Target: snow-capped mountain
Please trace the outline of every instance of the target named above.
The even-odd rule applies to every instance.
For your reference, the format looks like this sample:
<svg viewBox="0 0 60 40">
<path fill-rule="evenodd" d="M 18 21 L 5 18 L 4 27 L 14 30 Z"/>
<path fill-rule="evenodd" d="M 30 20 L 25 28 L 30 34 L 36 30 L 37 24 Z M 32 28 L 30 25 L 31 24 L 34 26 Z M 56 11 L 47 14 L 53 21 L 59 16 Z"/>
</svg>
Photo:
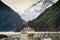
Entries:
<svg viewBox="0 0 60 40">
<path fill-rule="evenodd" d="M 24 16 L 22 18 L 26 20 L 27 18 L 27 21 L 30 20 L 34 19 L 40 15 L 38 14 L 40 14 L 49 7 L 51 6 L 59 0 L 39 0 L 39 1 L 30 6 L 27 10 L 26 9 L 24 13 L 26 14 L 20 16 Z"/>
</svg>

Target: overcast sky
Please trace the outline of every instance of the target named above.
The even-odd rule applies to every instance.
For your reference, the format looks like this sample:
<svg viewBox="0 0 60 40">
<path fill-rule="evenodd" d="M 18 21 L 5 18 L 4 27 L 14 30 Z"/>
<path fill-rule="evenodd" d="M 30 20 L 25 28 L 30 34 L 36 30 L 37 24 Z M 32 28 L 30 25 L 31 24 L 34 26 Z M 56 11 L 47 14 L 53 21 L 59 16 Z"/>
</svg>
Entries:
<svg viewBox="0 0 60 40">
<path fill-rule="evenodd" d="M 4 2 L 12 8 L 18 12 L 18 11 L 22 12 L 28 8 L 30 6 L 38 1 L 39 0 L 1 0 Z"/>
<path fill-rule="evenodd" d="M 21 19 L 27 20 L 25 21 L 31 20 L 35 18 L 39 15 L 41 14 L 39 13 L 40 14 L 34 13 L 35 14 L 30 13 L 26 13 L 28 14 L 24 13 L 25 10 L 35 3 L 39 1 L 40 0 L 2 0 L 3 2 L 9 6 L 14 10 L 17 12 L 18 12 L 18 14 L 23 18 Z M 56 2 L 56 0 L 53 1 Z M 42 3 L 41 2 L 41 4 L 42 4 Z M 32 9 L 32 11 L 33 11 L 33 10 Z"/>
</svg>

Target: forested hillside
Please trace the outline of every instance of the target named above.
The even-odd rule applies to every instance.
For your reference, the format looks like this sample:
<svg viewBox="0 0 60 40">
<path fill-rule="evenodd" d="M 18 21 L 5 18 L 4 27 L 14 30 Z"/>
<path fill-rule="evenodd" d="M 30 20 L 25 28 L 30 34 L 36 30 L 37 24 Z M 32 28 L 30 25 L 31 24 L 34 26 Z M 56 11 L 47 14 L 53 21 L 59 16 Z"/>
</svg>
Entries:
<svg viewBox="0 0 60 40">
<path fill-rule="evenodd" d="M 28 25 L 37 31 L 60 31 L 60 0 L 59 1 L 47 9 L 35 19 L 31 21 L 28 22 Z"/>
<path fill-rule="evenodd" d="M 17 15 L 19 14 L 17 13 L 12 9 L 0 0 L 0 31 L 15 31 L 18 27 L 22 28 L 20 26 L 22 25 L 24 21 L 23 20 L 20 16 L 21 15 Z"/>
</svg>

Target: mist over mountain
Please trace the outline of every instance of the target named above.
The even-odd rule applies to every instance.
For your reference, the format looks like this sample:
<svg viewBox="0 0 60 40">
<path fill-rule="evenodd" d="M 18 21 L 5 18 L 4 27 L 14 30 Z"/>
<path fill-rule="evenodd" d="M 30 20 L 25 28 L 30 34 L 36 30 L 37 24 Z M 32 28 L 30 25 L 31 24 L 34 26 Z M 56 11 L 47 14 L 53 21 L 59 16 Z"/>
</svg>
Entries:
<svg viewBox="0 0 60 40">
<path fill-rule="evenodd" d="M 22 13 L 23 14 L 19 14 L 21 15 L 23 19 L 27 21 L 32 20 L 36 18 L 43 12 L 48 8 L 57 2 L 59 0 L 41 0 L 37 1 L 37 2 L 33 4 L 25 10 L 24 14 Z M 33 16 L 33 14 L 34 14 L 34 15 Z"/>
<path fill-rule="evenodd" d="M 60 31 L 60 0 L 59 1 L 47 9 L 37 17 L 37 18 L 33 20 L 28 22 L 28 24 L 29 26 L 37 31 Z"/>
<path fill-rule="evenodd" d="M 41 12 L 42 13 L 45 9 L 56 3 L 58 0 L 54 1 L 56 0 L 39 0 L 39 1 L 35 3 L 26 10 L 24 11 L 29 12 L 30 11 L 31 12 Z M 32 10 L 33 8 L 33 11 Z M 44 9 L 44 10 L 43 11 L 43 9 Z M 42 9 L 42 12 L 41 11 Z"/>
<path fill-rule="evenodd" d="M 26 15 L 29 19 L 26 20 L 28 20 L 32 18 L 33 19 L 33 18 L 36 18 L 36 19 L 33 20 L 28 22 L 27 24 L 20 16 L 20 15 L 18 15 L 18 13 L 17 13 L 8 6 L 1 1 L 0 1 L 0 31 L 19 31 L 22 30 L 24 27 L 29 26 L 37 31 L 60 31 L 60 19 L 59 19 L 60 18 L 60 1 L 58 1 L 58 2 L 57 1 L 52 1 L 52 0 L 40 0 L 40 1 L 38 1 L 37 3 L 34 4 L 25 11 L 26 14 L 28 13 L 29 15 L 27 16 L 27 15 Z M 31 14 L 32 14 L 32 17 Z M 35 15 L 33 16 L 33 15 Z M 57 2 L 57 3 L 56 2 Z M 55 4 L 54 4 L 55 3 Z M 54 5 L 53 4 L 54 4 Z M 49 8 L 48 8 L 49 7 Z M 48 8 L 48 9 L 47 9 Z M 44 11 L 44 12 L 43 11 Z M 43 13 L 42 12 L 43 12 Z M 24 15 L 23 15 L 24 16 Z M 29 17 L 28 16 L 29 16 Z M 38 17 L 37 16 L 38 16 Z M 37 17 L 37 18 L 36 17 Z"/>
<path fill-rule="evenodd" d="M 37 7 L 37 5 L 41 7 L 41 4 L 40 4 L 42 1 L 42 6 L 48 6 L 49 4 L 53 4 L 52 0 L 39 0 L 39 1 L 35 3 L 26 10 L 27 11 L 33 8 L 33 7 Z"/>
<path fill-rule="evenodd" d="M 14 31 L 23 24 L 24 21 L 23 20 L 20 16 L 21 15 L 17 15 L 19 14 L 17 13 L 8 6 L 1 1 L 0 2 L 0 31 Z"/>
</svg>

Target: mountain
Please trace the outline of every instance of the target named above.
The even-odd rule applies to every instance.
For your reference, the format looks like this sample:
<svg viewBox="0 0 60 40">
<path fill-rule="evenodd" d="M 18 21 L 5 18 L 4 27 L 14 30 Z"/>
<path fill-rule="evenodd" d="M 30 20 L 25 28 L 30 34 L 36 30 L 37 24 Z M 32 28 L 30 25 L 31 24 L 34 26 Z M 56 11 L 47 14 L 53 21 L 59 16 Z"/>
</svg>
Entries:
<svg viewBox="0 0 60 40">
<path fill-rule="evenodd" d="M 31 21 L 28 22 L 28 25 L 32 28 L 33 28 L 37 31 L 60 31 L 60 0 L 59 1 L 47 9 L 35 19 Z"/>
<path fill-rule="evenodd" d="M 26 20 L 27 18 L 27 21 L 30 20 L 32 20 L 36 18 L 43 12 L 48 8 L 57 2 L 59 0 L 38 0 L 40 1 L 37 0 L 37 2 L 33 4 L 29 7 L 26 9 L 24 13 L 27 13 L 23 15 L 22 13 L 23 17 L 22 18 Z M 33 16 L 33 14 L 34 14 L 34 15 Z M 25 18 L 25 17 L 26 17 L 26 18 Z"/>
<path fill-rule="evenodd" d="M 18 28 L 14 31 L 17 32 L 21 32 L 25 27 L 29 27 L 28 26 L 26 22 L 24 25 L 23 23 L 20 27 L 22 28 Z"/>
<path fill-rule="evenodd" d="M 45 10 L 43 9 L 45 9 L 56 3 L 58 0 L 39 0 L 39 1 L 33 4 L 26 10 L 24 11 L 28 12 L 40 12 Z M 32 10 L 33 8 L 33 11 Z"/>
<path fill-rule="evenodd" d="M 14 31 L 15 30 L 22 25 L 24 21 L 23 20 L 20 16 L 21 15 L 17 15 L 19 14 L 17 13 L 8 6 L 1 1 L 0 2 L 0 31 Z"/>
</svg>

